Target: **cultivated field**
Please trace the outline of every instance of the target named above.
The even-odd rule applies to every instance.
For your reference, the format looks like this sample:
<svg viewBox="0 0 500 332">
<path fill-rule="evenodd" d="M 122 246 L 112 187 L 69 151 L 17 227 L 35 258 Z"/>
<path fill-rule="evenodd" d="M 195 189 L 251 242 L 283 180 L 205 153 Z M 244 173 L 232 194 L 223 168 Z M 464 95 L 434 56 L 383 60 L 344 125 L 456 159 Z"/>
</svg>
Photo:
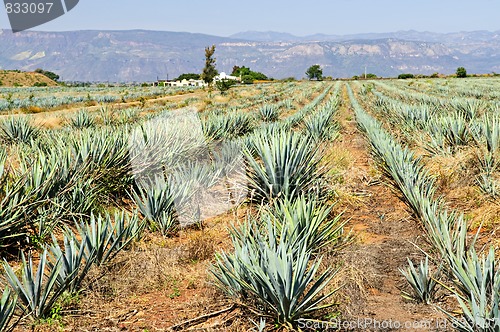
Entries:
<svg viewBox="0 0 500 332">
<path fill-rule="evenodd" d="M 275 83 L 232 87 L 226 94 L 198 89 L 148 88 L 0 88 L 0 251 L 4 260 L 1 272 L 0 330 L 11 327 L 18 331 L 109 331 L 204 330 L 208 331 L 335 330 L 384 331 L 410 328 L 422 330 L 498 331 L 500 282 L 496 254 L 500 209 L 500 80 L 493 78 L 393 80 Z"/>
</svg>

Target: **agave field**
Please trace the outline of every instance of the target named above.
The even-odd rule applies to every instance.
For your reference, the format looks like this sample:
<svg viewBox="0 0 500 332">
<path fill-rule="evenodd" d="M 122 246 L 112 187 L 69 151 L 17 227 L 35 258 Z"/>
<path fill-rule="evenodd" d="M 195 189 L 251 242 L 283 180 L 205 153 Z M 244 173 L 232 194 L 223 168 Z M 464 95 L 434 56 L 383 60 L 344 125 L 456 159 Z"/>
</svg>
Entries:
<svg viewBox="0 0 500 332">
<path fill-rule="evenodd" d="M 50 88 L 2 88 L 0 92 L 0 114 L 8 114 L 13 112 L 30 113 L 35 113 L 54 109 L 60 107 L 65 107 L 78 105 L 83 106 L 91 106 L 101 104 L 109 104 L 119 102 L 123 103 L 150 98 L 155 98 L 182 93 L 187 93 L 196 90 L 192 87 L 172 88 L 152 87 L 147 88 L 141 87 L 83 87 L 79 88 L 73 87 L 52 87 Z"/>
<path fill-rule="evenodd" d="M 472 331 L 499 331 L 500 274 L 496 258 L 498 217 L 500 210 L 500 79 L 399 80 L 334 82 L 289 82 L 234 87 L 225 94 L 212 91 L 160 88 L 13 88 L 0 90 L 0 246 L 2 257 L 0 330 L 167 330 L 212 329 L 236 331 L 307 330 L 340 329 L 342 322 L 369 317 L 397 321 L 425 319 L 448 322 L 447 330 Z M 355 330 L 378 330 L 375 326 L 350 327 Z M 368 265 L 356 259 L 373 257 Z"/>
</svg>

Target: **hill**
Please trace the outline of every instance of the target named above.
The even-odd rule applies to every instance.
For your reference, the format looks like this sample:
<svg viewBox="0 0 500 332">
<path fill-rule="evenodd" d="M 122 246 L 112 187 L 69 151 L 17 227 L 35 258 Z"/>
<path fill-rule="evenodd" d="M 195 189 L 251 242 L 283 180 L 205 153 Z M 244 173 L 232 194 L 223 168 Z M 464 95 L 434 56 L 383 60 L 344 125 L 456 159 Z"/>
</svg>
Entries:
<svg viewBox="0 0 500 332">
<path fill-rule="evenodd" d="M 30 70 L 41 68 L 58 73 L 62 80 L 128 82 L 152 81 L 158 79 L 172 78 L 186 72 L 200 72 L 204 64 L 204 47 L 215 44 L 218 71 L 231 72 L 234 65 L 246 66 L 275 78 L 293 77 L 301 78 L 310 64 L 321 64 L 325 76 L 350 77 L 361 74 L 367 65 L 368 71 L 380 76 L 396 76 L 401 73 L 430 74 L 437 72 L 445 74 L 454 73 L 457 67 L 464 66 L 471 73 L 483 73 L 500 72 L 500 33 L 483 31 L 444 34 L 410 31 L 381 34 L 367 34 L 344 36 L 323 35 L 319 34 L 306 37 L 296 37 L 290 34 L 267 32 L 263 33 L 253 32 L 241 33 L 228 38 L 202 34 L 137 30 L 123 31 L 94 31 L 48 32 L 26 31 L 14 34 L 8 30 L 0 30 L 0 42 L 2 49 L 0 56 L 0 68 Z"/>
<path fill-rule="evenodd" d="M 30 87 L 33 86 L 37 83 L 44 83 L 48 86 L 55 86 L 58 84 L 44 75 L 39 73 L 31 72 L 21 72 L 14 70 L 0 70 L 0 87 L 26 86 Z"/>
</svg>

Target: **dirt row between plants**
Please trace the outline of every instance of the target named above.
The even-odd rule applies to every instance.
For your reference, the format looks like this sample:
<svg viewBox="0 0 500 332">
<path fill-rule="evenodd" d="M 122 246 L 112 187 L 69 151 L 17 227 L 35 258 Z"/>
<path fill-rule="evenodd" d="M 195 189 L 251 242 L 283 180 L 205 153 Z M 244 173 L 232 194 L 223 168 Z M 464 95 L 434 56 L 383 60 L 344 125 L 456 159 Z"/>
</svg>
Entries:
<svg viewBox="0 0 500 332">
<path fill-rule="evenodd" d="M 356 238 L 355 243 L 343 251 L 342 256 L 344 263 L 342 270 L 344 285 L 342 292 L 340 311 L 345 322 L 352 323 L 353 330 L 366 331 L 394 331 L 403 330 L 434 331 L 436 326 L 445 322 L 444 315 L 432 306 L 418 305 L 405 300 L 401 295 L 401 289 L 409 290 L 399 269 L 407 266 L 406 259 L 410 258 L 418 262 L 423 256 L 414 244 L 423 245 L 422 233 L 408 212 L 405 205 L 384 181 L 369 154 L 369 144 L 358 129 L 345 87 L 343 93 L 343 104 L 339 112 L 342 129 L 340 145 L 350 153 L 352 159 L 351 168 L 346 171 L 345 178 L 346 190 L 356 197 L 346 207 L 345 215 L 350 219 L 348 227 L 352 228 Z"/>
</svg>

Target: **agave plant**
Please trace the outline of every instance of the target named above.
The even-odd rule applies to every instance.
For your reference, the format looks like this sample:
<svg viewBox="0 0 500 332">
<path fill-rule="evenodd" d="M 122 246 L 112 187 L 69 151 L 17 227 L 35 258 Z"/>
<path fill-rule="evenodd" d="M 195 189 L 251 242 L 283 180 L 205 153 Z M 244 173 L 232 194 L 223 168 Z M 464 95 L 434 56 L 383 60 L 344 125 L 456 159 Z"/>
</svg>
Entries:
<svg viewBox="0 0 500 332">
<path fill-rule="evenodd" d="M 129 145 L 127 133 L 123 131 L 115 131 L 108 128 L 93 130 L 87 129 L 82 131 L 77 137 L 69 138 L 69 148 L 74 151 L 73 162 L 83 168 L 82 172 L 89 177 L 84 179 L 92 179 L 94 184 L 103 195 L 124 192 L 132 184 L 131 159 L 129 152 Z"/>
<path fill-rule="evenodd" d="M 450 104 L 452 110 L 454 110 L 458 114 L 462 116 L 469 121 L 476 117 L 479 112 L 485 108 L 484 102 L 480 100 L 470 99 L 454 99 Z"/>
<path fill-rule="evenodd" d="M 288 98 L 288 99 L 283 100 L 283 104 L 286 109 L 291 110 L 293 107 L 293 100 L 292 98 Z"/>
<path fill-rule="evenodd" d="M 115 111 L 111 108 L 112 109 L 108 109 L 107 107 L 101 107 L 99 111 L 100 114 L 100 118 L 103 124 L 109 126 L 113 125 L 115 121 Z"/>
<path fill-rule="evenodd" d="M 469 123 L 466 117 L 459 115 L 452 115 L 450 116 L 442 117 L 438 123 L 438 125 L 441 129 L 446 140 L 449 145 L 454 148 L 458 146 L 464 146 L 472 141 L 472 132 L 471 134 Z"/>
<path fill-rule="evenodd" d="M 487 151 L 500 157 L 500 117 L 498 114 L 493 116 L 487 114 L 480 120 L 480 133 L 486 142 Z M 480 140 L 480 137 L 477 138 Z"/>
<path fill-rule="evenodd" d="M 459 298 L 458 299 L 462 313 L 461 317 L 457 317 L 448 312 L 444 313 L 452 324 L 455 330 L 463 332 L 495 332 L 499 331 L 500 309 L 500 299 L 497 291 L 493 296 L 487 296 L 484 290 L 481 290 L 480 297 L 478 298 L 473 297 L 471 300 L 465 301 Z"/>
<path fill-rule="evenodd" d="M 132 124 L 138 121 L 140 117 L 139 118 L 139 114 L 141 110 L 138 108 L 126 108 L 128 109 L 121 110 L 117 113 L 117 117 L 116 121 L 117 123 L 122 125 L 127 124 Z"/>
<path fill-rule="evenodd" d="M 87 260 L 92 260 L 96 265 L 100 266 L 105 264 L 113 258 L 122 250 L 126 248 L 131 242 L 139 237 L 143 226 L 139 223 L 136 213 L 131 218 L 122 211 L 114 213 L 114 223 L 110 214 L 106 214 L 104 218 L 100 215 L 96 217 L 92 214 L 89 223 L 82 222 L 76 225 L 79 237 L 87 239 Z"/>
<path fill-rule="evenodd" d="M 0 331 L 9 331 L 15 326 L 9 326 L 9 325 L 17 304 L 17 298 L 12 295 L 11 291 L 6 287 L 0 299 Z"/>
<path fill-rule="evenodd" d="M 310 140 L 306 137 L 294 132 L 286 132 L 278 129 L 273 136 L 265 135 L 260 132 L 255 134 L 251 142 L 251 148 L 247 148 L 244 152 L 249 166 L 249 189 L 254 200 L 261 201 L 269 201 L 276 198 L 281 199 L 292 199 L 306 193 L 316 193 L 319 197 L 324 193 L 318 179 L 322 176 L 323 171 L 318 168 L 319 160 L 316 156 L 317 146 L 311 146 Z M 252 151 L 256 154 L 254 158 Z"/>
<path fill-rule="evenodd" d="M 38 137 L 40 133 L 40 129 L 37 127 L 32 125 L 28 117 L 20 116 L 17 117 L 11 116 L 2 122 L 0 129 L 0 134 L 1 138 L 7 142 L 12 143 L 28 143 L 34 140 Z"/>
<path fill-rule="evenodd" d="M 88 111 L 84 110 L 80 110 L 74 117 L 70 118 L 70 124 L 73 128 L 80 129 L 93 127 L 95 124 L 95 119 Z"/>
<path fill-rule="evenodd" d="M 30 195 L 24 195 L 23 190 L 22 182 L 20 181 L 15 183 L 10 187 L 6 187 L 4 195 L 0 200 L 0 248 L 5 248 L 11 246 L 28 235 L 28 231 L 25 219 L 26 213 L 29 214 L 34 209 L 29 205 L 32 203 Z"/>
<path fill-rule="evenodd" d="M 417 268 L 414 265 L 412 261 L 408 259 L 408 266 L 406 270 L 400 268 L 400 271 L 404 276 L 410 285 L 414 294 L 403 292 L 403 297 L 411 300 L 415 300 L 422 303 L 430 304 L 435 298 L 437 282 L 436 281 L 440 273 L 440 269 L 431 276 L 428 258 L 426 255 L 425 261 L 421 261 Z"/>
<path fill-rule="evenodd" d="M 71 214 L 80 215 L 89 215 L 96 210 L 99 204 L 103 189 L 98 185 L 94 184 L 95 179 L 90 176 L 87 179 L 76 176 L 74 180 L 73 178 L 70 184 L 71 185 L 64 187 L 62 200 L 67 204 L 67 210 L 71 211 Z"/>
<path fill-rule="evenodd" d="M 263 121 L 268 122 L 273 122 L 278 120 L 280 112 L 279 113 L 279 108 L 274 105 L 270 104 L 266 104 L 259 108 L 259 113 Z"/>
<path fill-rule="evenodd" d="M 457 258 L 455 263 L 452 267 L 452 274 L 454 277 L 456 289 L 454 292 L 460 305 L 462 312 L 462 317 L 458 318 L 451 314 L 445 311 L 448 318 L 454 325 L 458 331 L 470 332 L 481 331 L 498 331 L 500 318 L 500 294 L 498 291 L 500 287 L 500 271 L 498 268 L 498 263 L 495 259 L 494 248 L 490 248 L 489 254 L 485 257 L 479 258 L 474 250 L 471 250 L 467 258 Z"/>
<path fill-rule="evenodd" d="M 21 281 L 18 277 L 10 265 L 4 259 L 3 266 L 6 274 L 5 276 L 7 281 L 18 297 L 19 304 L 24 310 L 35 318 L 42 318 L 47 316 L 55 303 L 66 289 L 70 279 L 66 280 L 66 283 L 61 284 L 57 282 L 62 261 L 58 260 L 50 267 L 47 260 L 47 250 L 43 251 L 36 271 L 33 267 L 33 262 L 30 254 L 27 261 L 23 252 L 22 254 Z"/>
<path fill-rule="evenodd" d="M 317 252 L 326 246 L 339 246 L 344 244 L 342 240 L 343 228 L 346 222 L 340 222 L 341 214 L 330 219 L 329 217 L 332 207 L 327 207 L 313 199 L 307 199 L 304 195 L 292 201 L 286 200 L 279 200 L 275 201 L 272 207 L 268 209 L 274 223 L 279 233 L 282 231 L 286 232 L 288 237 L 292 241 L 305 242 L 307 250 L 313 252 Z"/>
<path fill-rule="evenodd" d="M 249 114 L 241 112 L 234 112 L 229 114 L 217 115 L 213 115 L 206 118 L 202 123 L 203 132 L 208 139 L 215 140 L 234 138 L 245 134 L 253 130 L 253 118 Z"/>
<path fill-rule="evenodd" d="M 325 107 L 325 108 L 321 110 L 315 114 L 307 118 L 304 122 L 304 124 L 306 131 L 311 137 L 314 141 L 333 140 L 339 136 L 339 124 L 333 120 L 336 110 L 333 108 L 329 108 Z"/>
<path fill-rule="evenodd" d="M 332 304 L 320 304 L 331 296 L 335 291 L 322 294 L 329 282 L 335 275 L 336 271 L 329 269 L 317 276 L 322 259 L 311 261 L 311 255 L 306 248 L 305 242 L 297 243 L 290 242 L 285 232 L 278 233 L 275 227 L 269 226 L 267 235 L 257 231 L 253 233 L 244 231 L 239 234 L 232 233 L 235 250 L 234 254 L 221 253 L 210 270 L 215 277 L 219 286 L 231 295 L 256 299 L 264 310 L 273 312 L 277 322 L 290 328 L 294 326 L 300 318 L 305 318 L 316 311 L 331 306 Z"/>
<path fill-rule="evenodd" d="M 440 201 L 432 202 L 426 197 L 420 217 L 427 234 L 428 240 L 438 252 L 448 268 L 452 265 L 456 257 L 464 257 L 469 249 L 473 247 L 476 241 L 475 237 L 469 244 L 467 237 L 467 225 L 462 214 L 444 209 Z"/>
<path fill-rule="evenodd" d="M 143 125 L 132 132 L 126 148 L 129 152 L 134 174 L 136 179 L 144 177 L 152 177 L 151 174 L 157 175 L 165 171 L 169 172 L 183 162 L 187 160 L 193 160 L 207 153 L 206 148 L 206 138 L 203 132 L 197 112 L 172 112 L 161 114 Z"/>
<path fill-rule="evenodd" d="M 61 266 L 57 279 L 57 284 L 60 286 L 66 286 L 67 291 L 73 294 L 78 292 L 81 288 L 82 283 L 89 271 L 96 257 L 95 247 L 89 251 L 87 247 L 91 240 L 86 236 L 78 240 L 74 233 L 70 230 L 67 230 L 63 237 L 64 249 L 60 247 L 58 242 L 54 235 L 52 235 L 53 244 L 48 248 L 51 259 L 49 266 L 54 270 L 56 262 L 60 262 Z"/>
<path fill-rule="evenodd" d="M 139 210 L 149 223 L 152 230 L 159 230 L 163 235 L 167 235 L 172 231 L 178 208 L 183 206 L 189 200 L 192 195 L 192 191 L 188 182 L 182 182 L 177 186 L 178 190 L 175 191 L 170 189 L 171 183 L 167 184 L 163 179 L 158 179 L 144 189 L 140 186 L 138 190 L 133 192 L 133 198 Z"/>
</svg>

